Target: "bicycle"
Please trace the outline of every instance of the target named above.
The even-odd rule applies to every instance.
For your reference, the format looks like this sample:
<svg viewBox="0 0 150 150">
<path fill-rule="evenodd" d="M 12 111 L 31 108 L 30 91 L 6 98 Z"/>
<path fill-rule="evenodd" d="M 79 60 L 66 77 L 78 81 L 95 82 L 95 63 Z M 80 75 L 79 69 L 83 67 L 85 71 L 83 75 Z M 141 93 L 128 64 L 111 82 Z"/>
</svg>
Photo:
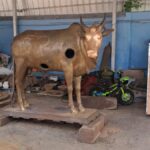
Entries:
<svg viewBox="0 0 150 150">
<path fill-rule="evenodd" d="M 134 94 L 130 88 L 129 89 L 129 84 L 135 80 L 127 76 L 126 77 L 122 77 L 122 73 L 123 72 L 119 71 L 117 73 L 119 77 L 117 78 L 117 82 L 116 82 L 110 85 L 106 83 L 108 82 L 105 83 L 105 81 L 102 81 L 92 88 L 91 89 L 89 93 L 90 96 L 111 96 L 116 97 L 119 103 L 120 104 L 125 105 L 129 105 L 133 103 L 134 101 Z"/>
</svg>

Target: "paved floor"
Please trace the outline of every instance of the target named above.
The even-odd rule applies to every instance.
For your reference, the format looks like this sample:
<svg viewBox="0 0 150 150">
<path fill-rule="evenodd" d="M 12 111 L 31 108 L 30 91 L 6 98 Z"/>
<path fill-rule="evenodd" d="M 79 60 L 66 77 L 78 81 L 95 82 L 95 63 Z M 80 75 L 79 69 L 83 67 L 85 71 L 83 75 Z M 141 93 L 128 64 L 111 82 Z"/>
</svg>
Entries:
<svg viewBox="0 0 150 150">
<path fill-rule="evenodd" d="M 104 110 L 103 113 L 108 117 L 108 122 L 101 136 L 95 144 L 87 144 L 81 143 L 76 140 L 77 132 L 80 127 L 79 125 L 66 124 L 62 123 L 46 122 L 42 122 L 30 120 L 25 120 L 21 119 L 17 120 L 14 120 L 8 124 L 0 128 L 0 150 L 150 150 L 150 117 L 145 115 L 145 102 L 140 102 L 134 104 L 131 106 L 124 107 L 122 106 L 117 109 L 119 110 Z"/>
</svg>

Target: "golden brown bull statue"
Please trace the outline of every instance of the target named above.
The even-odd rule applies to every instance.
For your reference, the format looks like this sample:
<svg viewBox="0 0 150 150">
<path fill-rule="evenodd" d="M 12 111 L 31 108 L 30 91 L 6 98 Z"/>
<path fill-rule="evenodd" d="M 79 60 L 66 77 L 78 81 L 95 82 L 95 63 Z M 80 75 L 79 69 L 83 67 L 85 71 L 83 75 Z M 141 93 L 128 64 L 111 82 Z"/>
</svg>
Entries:
<svg viewBox="0 0 150 150">
<path fill-rule="evenodd" d="M 70 108 L 73 113 L 77 113 L 78 112 L 74 105 L 72 93 L 73 89 L 73 82 L 74 80 L 78 107 L 78 110 L 82 112 L 84 111 L 84 107 L 82 106 L 80 90 L 81 84 L 81 76 L 96 66 L 96 60 L 98 55 L 98 51 L 101 45 L 103 37 L 107 35 L 114 30 L 111 29 L 107 30 L 104 27 L 104 19 L 100 24 L 89 26 L 89 27 L 84 24 L 81 17 L 80 23 L 74 23 L 70 25 L 67 29 L 55 30 L 34 30 L 26 31 L 20 34 L 15 37 L 12 45 L 12 49 L 13 55 L 15 62 L 15 80 L 16 88 L 17 92 L 18 102 L 22 111 L 29 107 L 29 103 L 25 97 L 24 88 L 23 84 L 27 70 L 27 69 L 31 68 L 35 68 L 47 70 L 63 71 L 66 79 L 68 94 L 68 100 Z"/>
</svg>

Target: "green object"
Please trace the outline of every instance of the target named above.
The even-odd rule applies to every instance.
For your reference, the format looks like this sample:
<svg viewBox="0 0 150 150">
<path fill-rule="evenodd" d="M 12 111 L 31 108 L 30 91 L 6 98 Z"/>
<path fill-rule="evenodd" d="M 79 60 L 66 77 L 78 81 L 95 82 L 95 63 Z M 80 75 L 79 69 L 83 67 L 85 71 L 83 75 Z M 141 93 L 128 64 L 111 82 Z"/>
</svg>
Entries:
<svg viewBox="0 0 150 150">
<path fill-rule="evenodd" d="M 136 9 L 140 8 L 143 4 L 141 1 L 142 0 L 126 0 L 124 6 L 126 12 L 131 12 L 133 8 Z"/>
<path fill-rule="evenodd" d="M 130 93 L 126 93 L 122 87 L 121 89 L 121 93 L 122 91 L 121 97 L 122 101 L 126 101 L 125 102 L 129 101 L 131 97 Z"/>
<path fill-rule="evenodd" d="M 127 76 L 123 77 L 121 77 L 120 80 L 122 82 L 129 81 L 130 78 Z"/>
<path fill-rule="evenodd" d="M 122 96 L 122 100 L 126 102 L 129 100 L 130 100 L 131 95 L 128 93 L 124 93 Z"/>
</svg>

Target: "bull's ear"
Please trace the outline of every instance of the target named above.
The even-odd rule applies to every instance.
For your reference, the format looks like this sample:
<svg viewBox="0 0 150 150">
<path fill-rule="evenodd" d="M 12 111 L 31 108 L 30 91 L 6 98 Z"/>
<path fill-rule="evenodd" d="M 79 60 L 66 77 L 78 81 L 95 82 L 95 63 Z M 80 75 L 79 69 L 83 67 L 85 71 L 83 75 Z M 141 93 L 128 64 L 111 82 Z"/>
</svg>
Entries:
<svg viewBox="0 0 150 150">
<path fill-rule="evenodd" d="M 108 30 L 104 30 L 102 33 L 103 36 L 108 36 L 112 31 L 113 33 L 114 29 L 106 29 Z"/>
</svg>

